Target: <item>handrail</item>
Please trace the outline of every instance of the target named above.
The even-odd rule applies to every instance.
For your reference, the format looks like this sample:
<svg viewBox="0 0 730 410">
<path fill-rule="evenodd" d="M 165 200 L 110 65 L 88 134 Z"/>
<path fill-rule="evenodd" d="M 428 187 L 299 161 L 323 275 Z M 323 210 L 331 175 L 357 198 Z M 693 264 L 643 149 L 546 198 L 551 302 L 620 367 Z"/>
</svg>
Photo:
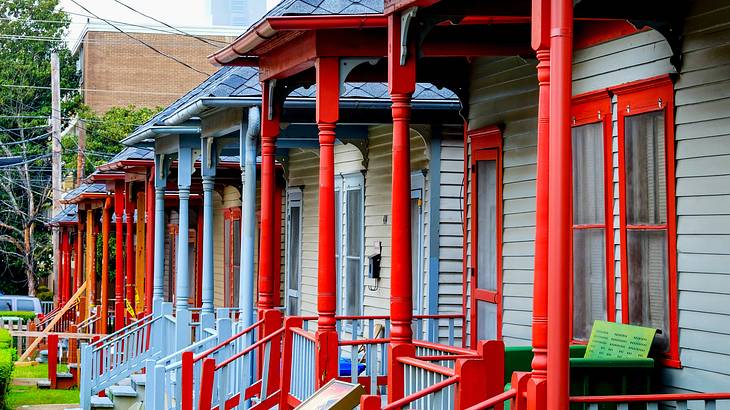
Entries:
<svg viewBox="0 0 730 410">
<path fill-rule="evenodd" d="M 473 359 L 475 355 L 471 354 L 469 355 L 436 355 L 416 356 L 417 359 L 424 361 L 450 361 L 460 359 Z"/>
<path fill-rule="evenodd" d="M 458 382 L 461 377 L 454 375 L 413 394 L 395 401 L 382 408 L 382 410 L 393 410 L 402 408 L 402 407 L 428 395 Z"/>
<path fill-rule="evenodd" d="M 517 393 L 516 389 L 512 388 L 496 396 L 490 398 L 480 403 L 473 405 L 465 410 L 481 410 L 491 408 L 499 404 L 516 397 Z"/>
<path fill-rule="evenodd" d="M 231 356 L 219 364 L 216 365 L 215 370 L 218 370 L 226 366 L 239 358 L 252 351 L 256 348 L 270 341 L 275 337 L 283 333 L 285 329 L 282 327 L 251 345 L 236 354 Z"/>
<path fill-rule="evenodd" d="M 443 375 L 448 377 L 455 376 L 454 370 L 446 367 L 414 358 L 408 357 L 398 357 L 397 360 L 402 363 L 425 370 Z"/>
<path fill-rule="evenodd" d="M 719 393 L 678 393 L 656 394 L 625 395 L 615 396 L 570 396 L 570 402 L 575 403 L 605 403 L 628 402 L 641 402 L 664 401 L 678 401 L 701 400 L 730 400 L 730 392 L 723 392 Z"/>
<path fill-rule="evenodd" d="M 114 332 L 99 340 L 91 344 L 94 351 L 98 351 L 103 345 L 111 343 L 126 336 L 126 335 L 130 329 L 135 328 L 141 327 L 152 323 L 159 319 L 161 316 L 147 315 Z"/>
<path fill-rule="evenodd" d="M 261 319 L 248 327 L 239 332 L 222 342 L 206 351 L 202 352 L 197 356 L 193 357 L 193 363 L 194 363 L 208 356 L 218 350 L 237 340 L 239 338 L 250 332 L 257 327 L 261 326 L 265 320 Z"/>
<path fill-rule="evenodd" d="M 308 332 L 300 328 L 299 328 L 294 327 L 289 329 L 294 333 L 307 339 L 313 342 L 317 342 L 315 336 Z"/>
<path fill-rule="evenodd" d="M 213 334 L 194 343 L 189 345 L 182 349 L 176 351 L 158 360 L 157 363 L 164 363 L 173 359 L 176 355 L 181 355 L 186 352 L 195 350 L 195 349 L 216 338 L 218 334 Z M 168 371 L 181 366 L 182 362 L 182 359 L 169 364 L 164 368 Z"/>
<path fill-rule="evenodd" d="M 459 355 L 467 355 L 476 356 L 477 352 L 471 349 L 463 348 L 428 342 L 414 339 L 412 342 L 416 347 L 430 348 L 432 349 Z"/>
<path fill-rule="evenodd" d="M 374 344 L 383 344 L 391 342 L 389 338 L 375 338 L 377 339 L 372 339 L 350 340 L 341 340 L 337 343 L 341 346 L 356 346 Z"/>
</svg>

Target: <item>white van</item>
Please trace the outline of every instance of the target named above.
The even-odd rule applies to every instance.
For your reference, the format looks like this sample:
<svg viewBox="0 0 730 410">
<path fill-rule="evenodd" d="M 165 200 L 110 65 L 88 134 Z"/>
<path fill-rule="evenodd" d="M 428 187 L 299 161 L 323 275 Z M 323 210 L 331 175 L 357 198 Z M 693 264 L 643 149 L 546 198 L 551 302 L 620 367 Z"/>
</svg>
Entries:
<svg viewBox="0 0 730 410">
<path fill-rule="evenodd" d="M 2 295 L 0 298 L 0 311 L 29 311 L 38 314 L 42 313 L 41 303 L 38 298 L 28 296 L 6 295 Z"/>
</svg>

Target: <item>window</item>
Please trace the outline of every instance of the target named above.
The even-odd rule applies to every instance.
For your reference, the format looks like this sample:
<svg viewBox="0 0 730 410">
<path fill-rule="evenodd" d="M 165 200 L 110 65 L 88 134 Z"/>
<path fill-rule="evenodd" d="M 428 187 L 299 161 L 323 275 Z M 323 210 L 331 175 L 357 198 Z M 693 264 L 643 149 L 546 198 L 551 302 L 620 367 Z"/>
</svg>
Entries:
<svg viewBox="0 0 730 410">
<path fill-rule="evenodd" d="M 224 300 L 225 306 L 232 307 L 238 306 L 239 299 L 240 279 L 241 241 L 241 208 L 228 208 L 224 210 L 224 265 L 225 279 Z"/>
<path fill-rule="evenodd" d="M 677 290 L 676 267 L 676 236 L 674 179 L 673 86 L 668 78 L 664 77 L 626 86 L 616 90 L 618 109 L 618 117 L 620 209 L 620 219 L 622 284 L 622 316 L 623 322 L 661 329 L 661 347 L 666 354 L 669 364 L 678 364 Z"/>
<path fill-rule="evenodd" d="M 0 311 L 12 311 L 12 300 L 7 298 L 0 298 Z"/>
<path fill-rule="evenodd" d="M 341 315 L 354 316 L 362 314 L 364 235 L 364 181 L 361 173 L 335 177 L 335 200 L 336 258 L 338 282 L 338 303 Z"/>
<path fill-rule="evenodd" d="M 22 299 L 16 299 L 16 311 L 20 311 L 35 312 L 35 305 L 33 301 L 32 300 Z"/>
<path fill-rule="evenodd" d="M 613 320 L 613 270 L 612 185 L 608 177 L 612 176 L 611 145 L 611 101 L 606 91 L 579 96 L 574 99 L 572 110 L 572 177 L 573 181 L 572 202 L 572 247 L 573 251 L 572 272 L 572 331 L 573 339 L 579 341 L 588 341 L 594 320 Z"/>
<path fill-rule="evenodd" d="M 286 270 L 286 309 L 287 315 L 299 315 L 300 295 L 301 265 L 302 223 L 302 190 L 299 188 L 292 188 L 288 190 L 287 224 L 286 233 L 287 237 Z"/>
</svg>

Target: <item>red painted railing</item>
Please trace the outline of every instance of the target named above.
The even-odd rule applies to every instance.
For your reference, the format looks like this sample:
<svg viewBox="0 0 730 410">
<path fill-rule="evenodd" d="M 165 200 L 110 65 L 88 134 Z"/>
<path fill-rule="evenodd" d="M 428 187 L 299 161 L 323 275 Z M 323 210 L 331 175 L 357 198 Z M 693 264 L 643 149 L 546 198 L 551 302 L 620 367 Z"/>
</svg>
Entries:
<svg viewBox="0 0 730 410">
<path fill-rule="evenodd" d="M 574 396 L 570 398 L 570 403 L 581 403 L 585 404 L 588 410 L 599 410 L 599 404 L 615 404 L 618 410 L 629 409 L 629 404 L 636 405 L 644 404 L 647 410 L 658 409 L 660 404 L 673 404 L 678 409 L 688 409 L 688 402 L 695 402 L 701 405 L 707 410 L 716 410 L 718 400 L 730 404 L 730 392 L 723 393 L 690 393 L 668 394 L 625 395 L 621 396 Z"/>
</svg>

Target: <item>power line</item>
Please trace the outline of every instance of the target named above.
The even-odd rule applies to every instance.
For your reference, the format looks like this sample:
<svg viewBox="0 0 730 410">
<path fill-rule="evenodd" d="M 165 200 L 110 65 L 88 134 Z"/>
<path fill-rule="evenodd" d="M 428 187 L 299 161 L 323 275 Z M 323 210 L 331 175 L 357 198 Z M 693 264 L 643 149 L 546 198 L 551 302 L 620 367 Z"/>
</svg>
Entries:
<svg viewBox="0 0 730 410">
<path fill-rule="evenodd" d="M 134 94 L 151 95 L 179 96 L 181 93 L 169 92 L 138 91 L 126 90 L 115 90 L 101 89 L 79 88 L 66 88 L 62 87 L 61 90 L 66 91 L 94 92 L 107 93 Z M 0 87 L 16 88 L 33 89 L 39 89 L 48 90 L 52 87 L 46 86 L 20 85 L 12 84 L 0 84 Z"/>
<path fill-rule="evenodd" d="M 124 3 L 119 0 L 112 0 L 115 2 L 134 12 L 143 16 L 159 23 L 183 35 L 188 36 L 195 38 L 204 43 L 210 45 L 214 47 L 220 47 L 212 43 L 203 38 L 187 33 L 160 20 L 156 18 L 146 14 Z"/>
<path fill-rule="evenodd" d="M 101 19 L 113 27 L 121 33 L 122 33 L 129 37 L 138 41 L 146 46 L 150 49 L 164 56 L 173 60 L 186 67 L 203 75 L 207 77 L 210 75 L 197 69 L 186 63 L 157 49 L 156 48 L 120 29 L 120 28 L 106 20 Z M 70 0 L 75 4 L 84 10 L 88 13 L 98 18 L 100 18 L 85 7 L 75 0 Z"/>
</svg>

